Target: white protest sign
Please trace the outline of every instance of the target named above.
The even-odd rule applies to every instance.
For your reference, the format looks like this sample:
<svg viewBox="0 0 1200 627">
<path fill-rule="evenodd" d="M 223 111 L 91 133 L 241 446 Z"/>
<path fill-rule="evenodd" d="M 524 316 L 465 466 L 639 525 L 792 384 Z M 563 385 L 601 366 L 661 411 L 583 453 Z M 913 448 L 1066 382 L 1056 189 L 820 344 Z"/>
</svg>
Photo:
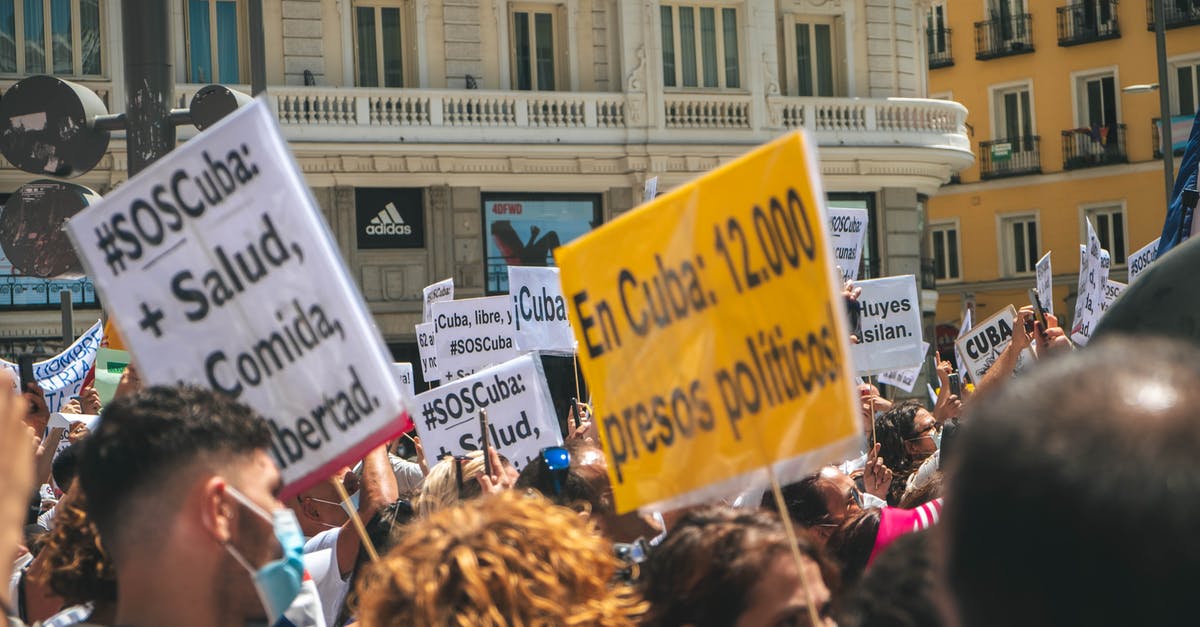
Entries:
<svg viewBox="0 0 1200 627">
<path fill-rule="evenodd" d="M 851 352 L 856 371 L 860 374 L 875 374 L 891 370 L 911 368 L 922 362 L 922 326 L 915 279 L 913 275 L 864 280 L 855 284 L 863 289 L 858 301 L 862 307 L 859 343 L 851 346 Z"/>
<path fill-rule="evenodd" d="M 438 369 L 436 353 L 436 330 L 433 322 L 415 325 L 421 369 L 423 377 L 426 382 L 440 381 L 442 376 Z"/>
<path fill-rule="evenodd" d="M 642 202 L 644 203 L 654 199 L 657 195 L 658 177 L 654 176 L 646 180 L 643 192 Z"/>
<path fill-rule="evenodd" d="M 1081 245 L 1080 256 L 1080 274 L 1078 284 L 1076 305 L 1070 335 L 1072 340 L 1081 345 L 1086 345 L 1095 322 L 1099 316 L 1103 284 L 1102 273 L 1106 274 L 1107 270 L 1103 266 L 1101 245 L 1090 220 L 1085 220 L 1087 227 L 1087 244 Z"/>
<path fill-rule="evenodd" d="M 427 462 L 431 467 L 444 456 L 461 454 L 481 448 L 480 410 L 487 409 L 489 428 L 489 442 L 519 470 L 538 457 L 542 448 L 562 444 L 560 431 L 539 359 L 536 355 L 525 355 L 418 395 L 414 406 L 416 427 L 421 439 Z"/>
<path fill-rule="evenodd" d="M 881 373 L 877 376 L 877 381 L 881 383 L 897 387 L 911 394 L 916 381 L 920 376 L 924 363 L 908 369 L 894 370 Z M 929 343 L 921 341 L 923 359 L 928 355 Z"/>
<path fill-rule="evenodd" d="M 443 382 L 467 376 L 480 369 L 513 359 L 520 354 L 516 341 L 516 328 L 514 322 L 513 309 L 509 296 L 489 297 L 438 302 L 433 305 L 437 366 Z"/>
<path fill-rule="evenodd" d="M 1099 278 L 1099 284 L 1102 288 L 1107 283 L 1111 267 L 1111 256 L 1108 250 L 1101 249 L 1101 264 L 1100 266 L 1101 270 Z"/>
<path fill-rule="evenodd" d="M 260 98 L 170 153 L 66 223 L 77 252 L 148 385 L 188 382 L 212 387 L 252 407 L 267 418 L 272 437 L 270 451 L 283 476 L 285 498 L 327 478 L 336 468 L 353 464 L 372 448 L 408 428 L 404 397 L 390 370 L 391 357 L 346 267 L 305 180 L 280 133 L 272 107 Z"/>
<path fill-rule="evenodd" d="M 514 313 L 518 347 L 523 352 L 538 351 L 568 355 L 574 354 L 575 340 L 567 315 L 565 299 L 563 295 L 558 268 L 549 267 L 508 266 L 508 282 Z"/>
<path fill-rule="evenodd" d="M 50 417 L 47 424 L 47 428 L 51 429 L 58 428 L 62 428 L 69 431 L 71 425 L 75 423 L 83 423 L 90 430 L 94 430 L 99 421 L 99 416 L 94 414 L 68 414 L 53 412 Z"/>
<path fill-rule="evenodd" d="M 1128 281 L 1131 285 L 1137 277 L 1154 261 L 1156 261 L 1160 238 L 1157 238 L 1134 253 L 1127 258 L 1128 276 Z"/>
<path fill-rule="evenodd" d="M 396 379 L 407 394 L 411 398 L 416 396 L 413 368 L 412 364 L 407 362 L 393 362 L 392 367 Z"/>
<path fill-rule="evenodd" d="M 1011 305 L 976 325 L 971 331 L 960 335 L 956 342 L 956 348 L 965 361 L 960 367 L 969 373 L 973 381 L 978 382 L 1011 342 L 1013 334 L 1013 321 L 1016 315 L 1016 309 Z"/>
<path fill-rule="evenodd" d="M 867 209 L 851 208 L 839 208 L 830 206 L 828 210 L 830 225 L 830 238 L 836 265 L 842 269 L 844 281 L 857 279 L 862 253 L 862 249 L 868 223 L 868 213 Z"/>
<path fill-rule="evenodd" d="M 437 302 L 453 300 L 454 296 L 454 283 L 453 278 L 448 278 L 423 288 L 423 323 L 428 323 L 432 322 L 432 305 Z"/>
<path fill-rule="evenodd" d="M 1051 252 L 1049 251 L 1036 263 L 1036 284 L 1038 292 L 1038 299 L 1041 306 L 1047 313 L 1053 315 L 1053 279 L 1051 261 Z"/>
<path fill-rule="evenodd" d="M 938 397 L 937 393 L 931 385 L 927 383 L 927 391 L 929 395 L 932 404 L 936 407 L 937 401 L 937 397 Z"/>
<path fill-rule="evenodd" d="M 1105 312 L 1127 287 L 1127 284 L 1109 280 L 1105 282 L 1104 291 L 1104 298 L 1101 305 L 1101 311 Z"/>
<path fill-rule="evenodd" d="M 97 353 L 103 340 L 103 325 L 98 321 L 64 350 L 54 357 L 33 364 L 34 377 L 42 388 L 49 413 L 58 412 L 72 396 L 78 396 L 88 373 L 94 365 Z M 0 366 L 12 372 L 14 383 L 18 382 L 19 368 L 17 364 L 0 360 Z"/>
</svg>

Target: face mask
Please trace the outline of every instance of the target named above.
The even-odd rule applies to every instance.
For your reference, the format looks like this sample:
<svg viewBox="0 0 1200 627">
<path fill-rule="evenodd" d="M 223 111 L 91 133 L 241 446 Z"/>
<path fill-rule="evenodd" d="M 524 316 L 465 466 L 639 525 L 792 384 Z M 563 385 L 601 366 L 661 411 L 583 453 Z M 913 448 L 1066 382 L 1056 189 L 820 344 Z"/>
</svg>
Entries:
<svg viewBox="0 0 1200 627">
<path fill-rule="evenodd" d="M 931 438 L 935 445 L 935 450 L 940 450 L 943 432 L 940 428 L 931 433 Z"/>
<path fill-rule="evenodd" d="M 233 545 L 225 545 L 233 557 L 251 574 L 256 590 L 272 625 L 282 616 L 300 592 L 304 575 L 303 551 L 304 539 L 294 512 L 287 508 L 281 508 L 268 513 L 231 486 L 227 486 L 229 493 L 245 507 L 262 518 L 271 522 L 275 535 L 281 546 L 283 555 L 280 559 L 271 561 L 256 570 Z"/>
</svg>

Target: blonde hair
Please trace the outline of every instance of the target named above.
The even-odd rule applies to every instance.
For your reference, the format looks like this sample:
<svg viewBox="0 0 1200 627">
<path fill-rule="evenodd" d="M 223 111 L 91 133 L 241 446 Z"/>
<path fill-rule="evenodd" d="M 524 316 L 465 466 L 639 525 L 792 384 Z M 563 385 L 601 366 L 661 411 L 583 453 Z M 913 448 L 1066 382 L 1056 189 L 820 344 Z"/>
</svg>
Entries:
<svg viewBox="0 0 1200 627">
<path fill-rule="evenodd" d="M 447 455 L 434 465 L 424 480 L 417 500 L 415 509 L 418 517 L 424 518 L 437 511 L 451 506 L 461 501 L 457 477 L 459 460 Z M 469 459 L 461 463 L 463 495 L 469 498 L 481 494 L 477 478 L 485 473 L 485 465 L 481 451 L 472 451 L 465 456 Z"/>
<path fill-rule="evenodd" d="M 359 586 L 361 624 L 365 627 L 387 627 L 404 625 L 497 626 L 599 625 L 605 627 L 633 626 L 648 607 L 630 585 L 610 583 L 619 566 L 609 543 L 596 533 L 594 526 L 572 511 L 552 504 L 541 497 L 507 492 L 444 509 L 411 525 L 402 542 L 368 571 Z"/>
</svg>

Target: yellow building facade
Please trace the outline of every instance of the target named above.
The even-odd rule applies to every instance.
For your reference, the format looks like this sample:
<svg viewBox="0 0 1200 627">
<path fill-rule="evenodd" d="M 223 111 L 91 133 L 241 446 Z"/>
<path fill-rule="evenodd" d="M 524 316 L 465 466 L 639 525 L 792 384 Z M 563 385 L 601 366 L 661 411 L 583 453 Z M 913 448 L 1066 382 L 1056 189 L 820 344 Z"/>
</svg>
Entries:
<svg viewBox="0 0 1200 627">
<path fill-rule="evenodd" d="M 1110 279 L 1125 282 L 1127 257 L 1160 235 L 1166 208 L 1163 167 L 1158 144 L 1159 93 L 1125 87 L 1158 83 L 1152 12 L 1146 0 L 958 0 L 933 3 L 929 10 L 925 41 L 930 60 L 929 96 L 951 99 L 967 106 L 976 163 L 929 201 L 927 228 L 939 295 L 936 317 L 942 347 L 969 308 L 977 322 L 1011 304 L 1018 307 L 1028 303 L 1027 289 L 1034 286 L 1036 260 L 1052 251 L 1055 312 L 1066 326 L 1073 311 L 1079 265 L 1079 245 L 1086 236 L 1085 219 L 1090 219 L 1114 262 Z M 1171 116 L 1193 116 L 1200 98 L 1200 1 L 1165 0 Z"/>
</svg>

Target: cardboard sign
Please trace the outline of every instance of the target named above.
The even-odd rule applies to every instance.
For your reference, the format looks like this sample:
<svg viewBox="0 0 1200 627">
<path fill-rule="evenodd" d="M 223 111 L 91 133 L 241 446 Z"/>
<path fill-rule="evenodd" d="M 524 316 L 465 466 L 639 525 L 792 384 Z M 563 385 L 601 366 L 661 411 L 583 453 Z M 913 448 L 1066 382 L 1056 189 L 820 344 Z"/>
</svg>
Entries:
<svg viewBox="0 0 1200 627">
<path fill-rule="evenodd" d="M 1127 287 L 1127 284 L 1111 280 L 1107 280 L 1104 287 L 1104 299 L 1101 305 L 1101 309 L 1102 313 L 1107 311 L 1112 304 L 1124 291 Z"/>
<path fill-rule="evenodd" d="M 270 106 L 261 97 L 169 154 L 66 223 L 73 242 L 148 385 L 186 382 L 209 386 L 252 407 L 266 417 L 272 433 L 271 454 L 283 474 L 285 498 L 327 478 L 337 467 L 351 465 L 373 447 L 407 429 L 406 402 L 389 369 L 392 359 L 279 130 Z"/>
<path fill-rule="evenodd" d="M 731 494 L 764 481 L 768 463 L 785 482 L 829 462 L 856 456 L 862 441 L 843 301 L 833 262 L 814 141 L 798 132 L 779 139 L 666 194 L 555 251 L 582 364 L 597 413 L 596 423 L 608 460 L 608 469 L 619 512 L 652 505 L 666 509 Z"/>
<path fill-rule="evenodd" d="M 970 331 L 961 335 L 955 343 L 961 357 L 965 359 L 964 369 L 969 373 L 973 381 L 978 382 L 1012 341 L 1013 331 L 1013 321 L 1016 315 L 1016 309 L 1011 305 L 978 324 Z"/>
<path fill-rule="evenodd" d="M 392 365 L 393 372 L 399 384 L 402 388 L 411 398 L 416 396 L 414 376 L 413 375 L 413 367 L 411 363 L 405 362 L 394 362 Z"/>
<path fill-rule="evenodd" d="M 566 303 L 562 291 L 558 268 L 509 266 L 508 271 L 509 290 L 512 300 L 518 347 L 522 352 L 539 351 L 555 354 L 572 355 L 575 349 L 575 341 L 568 317 Z"/>
<path fill-rule="evenodd" d="M 858 343 L 851 347 L 853 362 L 859 374 L 867 375 L 917 366 L 923 361 L 922 340 L 922 323 L 915 278 L 912 274 L 857 282 L 855 286 L 863 288 L 858 301 L 862 307 L 861 318 L 862 332 Z"/>
<path fill-rule="evenodd" d="M 415 422 L 430 468 L 446 455 L 457 455 L 481 449 L 480 410 L 486 409 L 488 414 L 490 444 L 508 458 L 518 470 L 538 458 L 542 448 L 561 444 L 562 440 L 552 402 L 539 359 L 533 355 L 526 355 L 441 386 L 417 396 L 415 404 Z"/>
<path fill-rule="evenodd" d="M 437 364 L 441 381 L 449 381 L 467 376 L 481 369 L 513 359 L 520 354 L 517 344 L 512 303 L 507 295 L 490 297 L 437 302 L 433 306 L 433 318 Z"/>
<path fill-rule="evenodd" d="M 432 322 L 432 304 L 454 299 L 454 283 L 453 278 L 448 278 L 423 288 L 423 323 L 428 323 Z"/>
<path fill-rule="evenodd" d="M 33 368 L 35 377 L 43 391 L 48 410 L 52 413 L 58 412 L 67 401 L 73 396 L 79 395 L 88 373 L 94 365 L 97 353 L 103 341 L 103 328 L 99 320 L 63 351 L 47 360 L 34 363 Z M 0 367 L 11 370 L 15 384 L 19 385 L 19 368 L 17 364 L 0 359 Z"/>
<path fill-rule="evenodd" d="M 111 401 L 126 369 L 131 362 L 131 356 L 127 351 L 101 347 L 97 353 L 95 364 L 95 372 L 94 387 L 100 398 L 102 407 Z"/>
<path fill-rule="evenodd" d="M 1038 292 L 1038 300 L 1044 310 L 1053 316 L 1053 279 L 1051 261 L 1051 252 L 1049 251 L 1036 263 L 1036 284 Z"/>
<path fill-rule="evenodd" d="M 423 377 L 426 382 L 440 381 L 442 376 L 438 368 L 436 352 L 436 331 L 434 322 L 415 325 L 420 363 Z"/>
<path fill-rule="evenodd" d="M 1128 281 L 1131 285 L 1139 275 L 1153 262 L 1157 259 L 1157 255 L 1160 238 L 1157 238 L 1134 253 L 1127 258 L 1128 277 Z"/>
<path fill-rule="evenodd" d="M 897 387 L 911 394 L 916 381 L 920 376 L 921 372 L 924 367 L 924 363 L 908 369 L 896 370 L 879 373 L 876 380 L 881 383 Z M 930 345 L 922 340 L 923 354 L 922 362 L 927 356 Z"/>
<path fill-rule="evenodd" d="M 1071 339 L 1078 344 L 1087 345 L 1091 330 L 1099 316 L 1102 299 L 1102 291 L 1107 272 L 1103 266 L 1101 245 L 1090 220 L 1085 220 L 1087 227 L 1087 243 L 1080 246 L 1080 274 L 1077 289 L 1077 297 L 1070 335 Z"/>
<path fill-rule="evenodd" d="M 844 280 L 856 280 L 861 262 L 863 244 L 867 229 L 869 215 L 867 209 L 847 208 L 832 208 L 828 208 L 831 241 L 835 264 L 841 268 Z"/>
</svg>

